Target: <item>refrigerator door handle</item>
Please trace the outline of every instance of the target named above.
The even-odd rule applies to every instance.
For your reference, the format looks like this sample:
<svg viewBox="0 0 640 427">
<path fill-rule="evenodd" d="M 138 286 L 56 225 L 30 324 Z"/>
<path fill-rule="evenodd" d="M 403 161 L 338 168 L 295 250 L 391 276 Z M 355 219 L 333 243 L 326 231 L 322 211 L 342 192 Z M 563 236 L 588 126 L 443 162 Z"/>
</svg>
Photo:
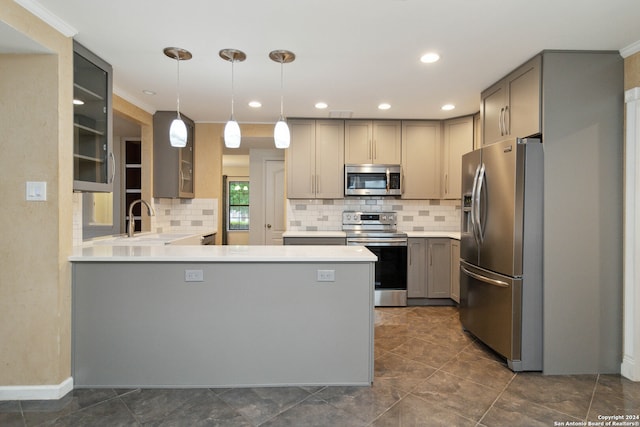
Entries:
<svg viewBox="0 0 640 427">
<path fill-rule="evenodd" d="M 481 216 L 481 196 L 484 184 L 485 172 L 485 165 L 486 164 L 482 163 L 477 179 L 478 183 L 474 203 L 475 215 L 477 226 L 477 230 L 478 240 L 479 244 L 482 244 L 484 239 L 483 232 L 483 222 Z"/>
<path fill-rule="evenodd" d="M 463 266 L 461 266 L 461 270 L 467 275 L 485 283 L 500 287 L 509 287 L 509 284 L 503 281 L 498 280 L 490 278 L 487 277 L 468 270 Z"/>
<path fill-rule="evenodd" d="M 474 239 L 479 246 L 478 227 L 478 220 L 476 216 L 476 199 L 478 179 L 482 165 L 478 165 L 475 172 L 474 177 L 471 195 L 471 223 Z"/>
</svg>

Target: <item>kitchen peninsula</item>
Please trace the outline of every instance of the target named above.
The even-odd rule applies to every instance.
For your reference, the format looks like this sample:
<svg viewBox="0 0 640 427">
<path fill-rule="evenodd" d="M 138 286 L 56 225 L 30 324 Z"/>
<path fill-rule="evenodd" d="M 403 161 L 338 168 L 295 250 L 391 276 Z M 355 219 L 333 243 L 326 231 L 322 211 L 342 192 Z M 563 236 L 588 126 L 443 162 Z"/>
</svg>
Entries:
<svg viewBox="0 0 640 427">
<path fill-rule="evenodd" d="M 160 245 L 134 246 L 85 245 L 76 248 L 70 259 L 73 271 L 73 375 L 75 387 L 215 387 L 293 385 L 370 385 L 373 378 L 373 288 L 375 256 L 362 246 L 186 246 Z"/>
</svg>

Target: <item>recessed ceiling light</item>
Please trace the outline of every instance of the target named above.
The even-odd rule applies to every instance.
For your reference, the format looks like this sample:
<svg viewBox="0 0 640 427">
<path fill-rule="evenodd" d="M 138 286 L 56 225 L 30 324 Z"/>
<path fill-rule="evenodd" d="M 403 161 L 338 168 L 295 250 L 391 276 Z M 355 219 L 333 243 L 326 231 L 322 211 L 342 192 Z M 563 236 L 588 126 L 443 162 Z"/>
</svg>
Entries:
<svg viewBox="0 0 640 427">
<path fill-rule="evenodd" d="M 156 92 L 152 90 L 144 89 L 146 90 L 142 90 L 142 92 L 146 95 L 152 96 L 157 94 L 156 93 Z"/>
<path fill-rule="evenodd" d="M 261 102 L 257 101 L 250 101 L 248 105 L 253 108 L 260 108 L 262 106 Z"/>
<path fill-rule="evenodd" d="M 324 102 L 319 102 L 315 104 L 315 108 L 320 109 L 326 109 L 328 106 L 328 104 Z"/>
<path fill-rule="evenodd" d="M 79 99 L 73 99 L 73 105 L 84 105 L 84 101 L 83 101 Z"/>
<path fill-rule="evenodd" d="M 378 105 L 378 109 L 383 110 L 387 110 L 391 108 L 391 105 L 387 103 L 382 103 Z"/>
<path fill-rule="evenodd" d="M 442 106 L 441 109 L 445 111 L 449 111 L 455 109 L 455 106 L 452 104 L 446 104 Z"/>
<path fill-rule="evenodd" d="M 423 55 L 420 59 L 421 62 L 426 63 L 432 63 L 436 62 L 441 58 L 438 54 L 434 52 L 430 52 Z"/>
</svg>

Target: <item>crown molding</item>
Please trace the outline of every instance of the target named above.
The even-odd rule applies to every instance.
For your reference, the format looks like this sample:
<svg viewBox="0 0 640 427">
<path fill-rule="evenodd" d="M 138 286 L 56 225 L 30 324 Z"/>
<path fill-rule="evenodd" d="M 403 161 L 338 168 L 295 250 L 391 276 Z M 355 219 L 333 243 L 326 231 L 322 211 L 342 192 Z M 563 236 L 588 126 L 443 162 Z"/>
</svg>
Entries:
<svg viewBox="0 0 640 427">
<path fill-rule="evenodd" d="M 62 34 L 67 37 L 73 37 L 78 34 L 78 31 L 70 25 L 44 7 L 38 2 L 34 0 L 14 0 L 14 2 L 18 4 L 34 15 L 36 16 Z"/>
</svg>

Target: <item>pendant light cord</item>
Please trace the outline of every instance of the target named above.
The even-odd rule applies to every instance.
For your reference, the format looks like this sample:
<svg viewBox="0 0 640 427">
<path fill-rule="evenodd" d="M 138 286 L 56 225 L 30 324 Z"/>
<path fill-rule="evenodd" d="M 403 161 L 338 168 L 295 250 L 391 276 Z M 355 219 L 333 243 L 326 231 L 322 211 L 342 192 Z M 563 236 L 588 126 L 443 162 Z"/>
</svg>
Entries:
<svg viewBox="0 0 640 427">
<path fill-rule="evenodd" d="M 180 67 L 179 62 L 180 64 L 180 60 L 179 56 L 176 58 L 177 62 L 177 111 L 177 115 L 178 119 L 181 119 L 180 114 Z"/>
<path fill-rule="evenodd" d="M 231 59 L 232 69 L 231 87 L 232 91 L 231 96 L 231 120 L 234 120 L 234 67 L 235 59 Z"/>
<path fill-rule="evenodd" d="M 281 109 L 280 114 L 281 112 L 280 119 L 280 120 L 284 120 L 283 109 L 283 90 L 284 86 L 283 79 L 283 60 L 280 61 L 281 65 Z"/>
</svg>

